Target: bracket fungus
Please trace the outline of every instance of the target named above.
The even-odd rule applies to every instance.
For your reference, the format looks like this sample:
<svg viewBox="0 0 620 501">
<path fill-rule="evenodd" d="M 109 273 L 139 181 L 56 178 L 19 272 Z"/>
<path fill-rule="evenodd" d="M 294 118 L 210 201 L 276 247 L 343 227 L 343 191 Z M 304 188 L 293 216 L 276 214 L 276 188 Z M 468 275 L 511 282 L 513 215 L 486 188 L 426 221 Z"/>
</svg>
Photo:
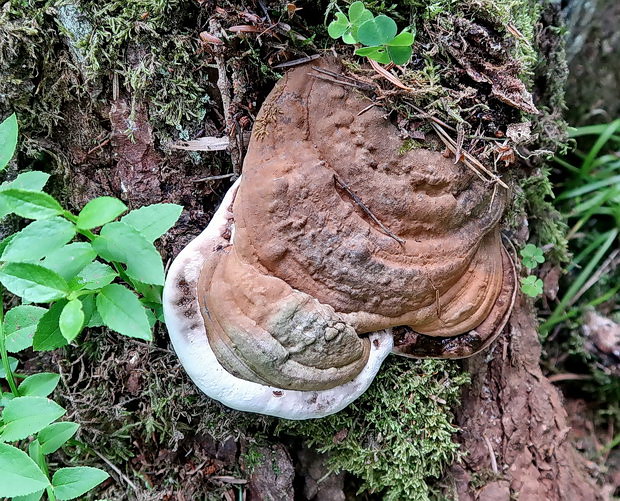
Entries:
<svg viewBox="0 0 620 501">
<path fill-rule="evenodd" d="M 378 107 L 368 108 L 368 100 L 354 90 L 310 77 L 308 65 L 289 70 L 268 96 L 257 118 L 240 179 L 232 186 L 207 228 L 179 254 L 171 266 L 164 291 L 164 315 L 175 350 L 187 372 L 202 391 L 230 407 L 292 419 L 318 418 L 341 410 L 367 389 L 389 352 L 412 357 L 459 358 L 470 356 L 485 348 L 503 329 L 514 301 L 516 277 L 511 257 L 503 245 L 498 225 L 507 201 L 504 189 L 495 191 L 466 167 L 428 148 L 399 152 L 402 143 L 395 128 Z M 323 60 L 318 63 L 325 68 L 338 69 L 336 62 Z"/>
</svg>

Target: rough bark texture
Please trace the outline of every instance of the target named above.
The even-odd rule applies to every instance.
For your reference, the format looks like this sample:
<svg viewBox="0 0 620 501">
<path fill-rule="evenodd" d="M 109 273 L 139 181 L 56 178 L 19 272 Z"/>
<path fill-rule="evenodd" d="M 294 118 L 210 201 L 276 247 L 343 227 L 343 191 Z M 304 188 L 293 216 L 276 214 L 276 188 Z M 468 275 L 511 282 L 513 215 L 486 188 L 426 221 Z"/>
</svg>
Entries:
<svg viewBox="0 0 620 501">
<path fill-rule="evenodd" d="M 455 465 L 452 470 L 458 486 L 459 499 L 470 501 L 507 501 L 517 496 L 521 500 L 602 500 L 588 473 L 588 464 L 577 452 L 567 438 L 570 429 L 560 393 L 542 373 L 539 364 L 541 349 L 536 328 L 535 314 L 522 296 L 514 310 L 505 333 L 487 354 L 482 354 L 469 359 L 467 365 L 472 374 L 473 383 L 467 391 L 458 419 L 461 430 L 459 440 L 468 453 L 462 464 Z M 496 479 L 480 487 L 479 481 L 485 479 Z"/>
<path fill-rule="evenodd" d="M 278 444 L 268 448 L 262 446 L 259 450 L 263 457 L 263 461 L 253 472 L 250 478 L 250 493 L 253 499 L 261 499 L 267 501 L 291 501 L 294 499 L 292 486 L 295 473 L 289 453 L 283 445 Z"/>
</svg>

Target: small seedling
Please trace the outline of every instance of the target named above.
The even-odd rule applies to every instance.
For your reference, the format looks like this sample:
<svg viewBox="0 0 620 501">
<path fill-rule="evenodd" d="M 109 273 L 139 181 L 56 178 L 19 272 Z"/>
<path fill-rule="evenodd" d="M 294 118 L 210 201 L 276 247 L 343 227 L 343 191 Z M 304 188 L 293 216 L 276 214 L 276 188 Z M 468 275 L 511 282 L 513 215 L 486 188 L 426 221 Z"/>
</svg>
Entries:
<svg viewBox="0 0 620 501">
<path fill-rule="evenodd" d="M 543 290 L 543 281 L 539 278 L 534 275 L 530 275 L 524 278 L 521 278 L 521 289 L 523 293 L 530 297 L 536 297 L 542 294 Z"/>
<path fill-rule="evenodd" d="M 532 244 L 527 244 L 520 252 L 521 256 L 523 265 L 529 269 L 535 268 L 540 264 L 544 263 L 545 259 L 543 255 L 543 250 L 536 246 Z"/>
<path fill-rule="evenodd" d="M 328 25 L 328 34 L 335 39 L 342 38 L 343 42 L 350 44 L 360 44 L 364 46 L 356 49 L 355 55 L 364 56 L 384 64 L 392 62 L 399 65 L 407 63 L 411 57 L 414 40 L 414 33 L 405 29 L 397 35 L 397 25 L 393 19 L 385 15 L 374 16 L 364 5 L 360 0 L 349 5 L 348 16 L 342 12 L 336 13 L 336 19 Z"/>
<path fill-rule="evenodd" d="M 15 373 L 19 360 L 8 355 L 32 348 L 36 351 L 52 350 L 74 343 L 85 327 L 105 326 L 125 336 L 148 340 L 152 340 L 152 326 L 162 315 L 160 298 L 164 281 L 162 258 L 152 243 L 176 222 L 183 208 L 173 204 L 156 204 L 128 212 L 124 203 L 114 197 L 99 197 L 87 203 L 77 215 L 63 208 L 58 201 L 42 190 L 49 177 L 45 172 L 33 171 L 20 174 L 12 181 L 0 184 L 0 218 L 13 214 L 32 221 L 20 231 L 0 241 L 0 377 L 7 382 L 10 392 L 0 392 L 0 497 L 36 501 L 46 493 L 49 501 L 74 499 L 81 496 L 108 478 L 106 471 L 89 467 L 58 468 L 51 476 L 46 457 L 60 448 L 77 432 L 79 424 L 65 421 L 57 422 L 67 411 L 50 398 L 60 379 L 58 374 L 42 373 L 25 376 Z M 14 114 L 0 124 L 0 171 L 4 169 L 13 156 L 17 142 L 18 124 Z M 4 315 L 3 288 L 22 300 L 22 304 L 12 308 Z"/>
</svg>

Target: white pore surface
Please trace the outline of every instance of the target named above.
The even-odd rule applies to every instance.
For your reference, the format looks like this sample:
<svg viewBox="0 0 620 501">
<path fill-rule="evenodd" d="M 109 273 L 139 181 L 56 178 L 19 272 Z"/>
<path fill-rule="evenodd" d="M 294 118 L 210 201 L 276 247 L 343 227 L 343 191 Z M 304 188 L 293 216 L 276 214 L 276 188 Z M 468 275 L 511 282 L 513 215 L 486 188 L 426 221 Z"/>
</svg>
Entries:
<svg viewBox="0 0 620 501">
<path fill-rule="evenodd" d="M 197 298 L 197 284 L 203 262 L 208 259 L 215 259 L 215 248 L 219 245 L 226 244 L 221 235 L 232 215 L 228 210 L 233 201 L 240 179 L 229 190 L 207 228 L 178 255 L 170 267 L 163 292 L 163 303 L 166 325 L 175 350 L 184 368 L 196 385 L 208 396 L 236 410 L 259 413 L 284 418 L 297 420 L 323 417 L 340 411 L 365 392 L 378 372 L 383 361 L 393 348 L 392 334 L 387 331 L 380 331 L 370 335 L 371 348 L 368 363 L 354 380 L 329 390 L 306 391 L 290 390 L 259 384 L 235 377 L 221 366 L 210 347 Z M 191 289 L 194 315 L 187 314 L 188 304 L 180 300 L 185 296 L 177 285 L 183 279 Z"/>
</svg>

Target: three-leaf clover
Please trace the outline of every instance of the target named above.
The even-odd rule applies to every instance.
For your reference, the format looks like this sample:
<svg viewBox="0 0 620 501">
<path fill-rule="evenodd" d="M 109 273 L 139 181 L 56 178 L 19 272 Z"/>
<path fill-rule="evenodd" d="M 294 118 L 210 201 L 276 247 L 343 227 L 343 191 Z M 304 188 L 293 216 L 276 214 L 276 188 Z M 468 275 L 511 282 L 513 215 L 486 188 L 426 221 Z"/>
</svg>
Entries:
<svg viewBox="0 0 620 501">
<path fill-rule="evenodd" d="M 521 278 L 521 289 L 523 293 L 530 297 L 536 297 L 542 294 L 543 290 L 543 281 L 532 274 L 524 278 Z"/>
<path fill-rule="evenodd" d="M 396 64 L 404 64 L 411 58 L 414 39 L 414 34 L 406 29 L 397 35 L 397 26 L 394 20 L 385 15 L 374 16 L 364 5 L 360 0 L 349 5 L 348 16 L 341 12 L 336 13 L 336 18 L 328 27 L 328 33 L 333 39 L 341 38 L 346 44 L 354 44 L 359 43 L 365 46 L 357 49 L 354 54 L 370 58 L 384 64 L 392 62 Z"/>
<path fill-rule="evenodd" d="M 535 268 L 538 264 L 542 264 L 545 260 L 542 249 L 532 244 L 527 244 L 520 252 L 522 259 L 523 265 L 529 269 Z"/>
</svg>

